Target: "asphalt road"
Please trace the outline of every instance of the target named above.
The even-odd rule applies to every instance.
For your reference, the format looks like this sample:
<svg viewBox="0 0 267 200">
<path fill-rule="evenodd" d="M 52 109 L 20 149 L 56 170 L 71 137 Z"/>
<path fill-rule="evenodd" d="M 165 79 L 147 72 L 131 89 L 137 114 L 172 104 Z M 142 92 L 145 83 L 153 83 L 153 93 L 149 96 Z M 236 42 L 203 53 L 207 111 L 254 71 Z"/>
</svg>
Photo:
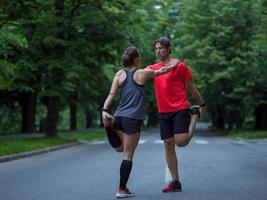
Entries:
<svg viewBox="0 0 267 200">
<path fill-rule="evenodd" d="M 159 134 L 157 128 L 143 133 L 134 158 L 132 173 L 128 184 L 129 188 L 135 192 L 137 196 L 130 199 L 141 200 L 161 200 L 159 199 L 170 200 L 178 199 L 181 200 L 221 200 L 229 199 L 234 200 L 256 200 L 267 199 L 267 140 L 238 141 L 227 138 L 210 136 L 211 134 L 201 131 L 195 136 L 186 148 L 176 148 L 179 161 L 180 176 L 183 187 L 183 192 L 165 194 L 160 191 L 162 187 L 169 176 L 164 159 L 163 145 L 159 139 Z M 4 163 L 0 163 L 0 200 L 104 200 L 115 199 L 115 192 L 118 186 L 119 176 L 119 170 L 121 159 L 121 154 L 114 152 L 106 141 L 97 141 L 99 142 L 88 143 L 64 149 L 26 158 Z"/>
</svg>

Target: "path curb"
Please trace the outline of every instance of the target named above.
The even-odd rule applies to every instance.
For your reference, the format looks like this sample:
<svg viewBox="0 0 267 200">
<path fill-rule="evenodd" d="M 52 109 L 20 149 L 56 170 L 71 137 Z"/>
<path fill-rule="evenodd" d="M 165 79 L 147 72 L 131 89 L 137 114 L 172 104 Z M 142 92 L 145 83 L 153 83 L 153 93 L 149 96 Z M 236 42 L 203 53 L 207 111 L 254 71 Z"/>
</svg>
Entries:
<svg viewBox="0 0 267 200">
<path fill-rule="evenodd" d="M 61 145 L 50 147 L 45 148 L 37 150 L 35 150 L 27 152 L 17 154 L 13 154 L 5 156 L 0 157 L 0 163 L 5 162 L 6 162 L 22 158 L 28 157 L 45 153 L 57 150 L 74 146 L 79 145 L 82 143 L 80 142 L 74 142 L 72 143 Z"/>
</svg>

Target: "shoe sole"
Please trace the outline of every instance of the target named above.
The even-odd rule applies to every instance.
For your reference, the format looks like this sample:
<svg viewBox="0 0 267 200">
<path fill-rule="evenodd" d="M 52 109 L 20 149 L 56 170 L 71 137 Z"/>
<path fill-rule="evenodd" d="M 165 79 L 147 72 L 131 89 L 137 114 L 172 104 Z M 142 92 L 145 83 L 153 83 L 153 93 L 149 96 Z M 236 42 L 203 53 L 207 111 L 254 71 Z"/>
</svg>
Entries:
<svg viewBox="0 0 267 200">
<path fill-rule="evenodd" d="M 133 194 L 130 194 L 132 195 L 127 194 L 126 196 L 121 196 L 117 195 L 119 196 L 116 195 L 116 198 L 121 198 L 119 199 L 123 198 L 127 198 L 134 197 L 137 195 Z"/>
<path fill-rule="evenodd" d="M 174 189 L 176 190 L 166 191 L 161 191 L 164 193 L 179 192 L 181 192 L 183 190 L 181 189 Z"/>
<path fill-rule="evenodd" d="M 125 196 L 121 197 L 117 196 L 115 197 L 119 199 L 128 198 L 135 197 L 136 195 L 127 196 L 129 195 Z"/>
</svg>

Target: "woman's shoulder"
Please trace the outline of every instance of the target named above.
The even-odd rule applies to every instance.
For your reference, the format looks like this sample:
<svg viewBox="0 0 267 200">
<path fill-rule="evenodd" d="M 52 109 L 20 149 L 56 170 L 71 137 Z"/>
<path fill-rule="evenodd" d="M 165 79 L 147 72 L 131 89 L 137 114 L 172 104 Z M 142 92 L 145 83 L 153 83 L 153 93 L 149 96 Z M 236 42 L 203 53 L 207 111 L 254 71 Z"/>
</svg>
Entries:
<svg viewBox="0 0 267 200">
<path fill-rule="evenodd" d="M 116 74 L 114 78 L 115 82 L 116 80 L 118 84 L 121 85 L 124 80 L 125 80 L 127 76 L 126 72 L 122 69 L 120 70 L 116 73 Z"/>
<path fill-rule="evenodd" d="M 122 69 L 118 71 L 117 71 L 115 75 L 116 76 L 120 76 L 124 73 L 126 72 Z"/>
</svg>

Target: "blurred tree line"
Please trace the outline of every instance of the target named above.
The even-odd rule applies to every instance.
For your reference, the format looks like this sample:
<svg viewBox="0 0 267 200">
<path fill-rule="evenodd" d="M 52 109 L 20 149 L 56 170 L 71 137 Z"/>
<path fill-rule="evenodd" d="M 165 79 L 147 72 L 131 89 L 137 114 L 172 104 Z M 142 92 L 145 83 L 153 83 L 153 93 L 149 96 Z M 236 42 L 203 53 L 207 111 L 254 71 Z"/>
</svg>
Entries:
<svg viewBox="0 0 267 200">
<path fill-rule="evenodd" d="M 179 15 L 174 25 L 176 46 L 180 56 L 185 59 L 189 66 L 193 66 L 203 95 L 208 103 L 208 110 L 211 116 L 212 124 L 216 128 L 224 129 L 226 124 L 229 130 L 234 128 L 257 129 L 267 129 L 267 33 L 267 0 L 246 1 L 234 0 L 203 1 L 195 0 L 186 0 L 176 3 Z"/>
<path fill-rule="evenodd" d="M 168 36 L 172 41 L 174 50 L 172 55 L 185 61 L 192 70 L 198 87 L 208 104 L 208 111 L 213 126 L 224 129 L 226 123 L 229 128 L 267 129 L 267 89 L 266 85 L 267 75 L 266 64 L 267 44 L 267 0 L 244 0 L 208 0 L 204 1 L 196 0 L 148 0 L 144 1 L 110 0 L 0 0 L 0 132 L 14 131 L 31 133 L 38 131 L 45 131 L 47 137 L 56 136 L 59 123 L 69 118 L 69 129 L 86 128 L 96 125 L 99 120 L 99 111 L 109 91 L 111 82 L 115 72 L 121 68 L 120 57 L 124 49 L 129 46 L 136 46 L 140 49 L 142 56 L 142 68 L 154 62 L 153 41 L 161 35 Z M 154 125 L 158 121 L 152 81 L 146 86 L 147 96 L 147 125 Z M 79 122 L 82 118 L 84 122 L 80 128 Z"/>
</svg>

